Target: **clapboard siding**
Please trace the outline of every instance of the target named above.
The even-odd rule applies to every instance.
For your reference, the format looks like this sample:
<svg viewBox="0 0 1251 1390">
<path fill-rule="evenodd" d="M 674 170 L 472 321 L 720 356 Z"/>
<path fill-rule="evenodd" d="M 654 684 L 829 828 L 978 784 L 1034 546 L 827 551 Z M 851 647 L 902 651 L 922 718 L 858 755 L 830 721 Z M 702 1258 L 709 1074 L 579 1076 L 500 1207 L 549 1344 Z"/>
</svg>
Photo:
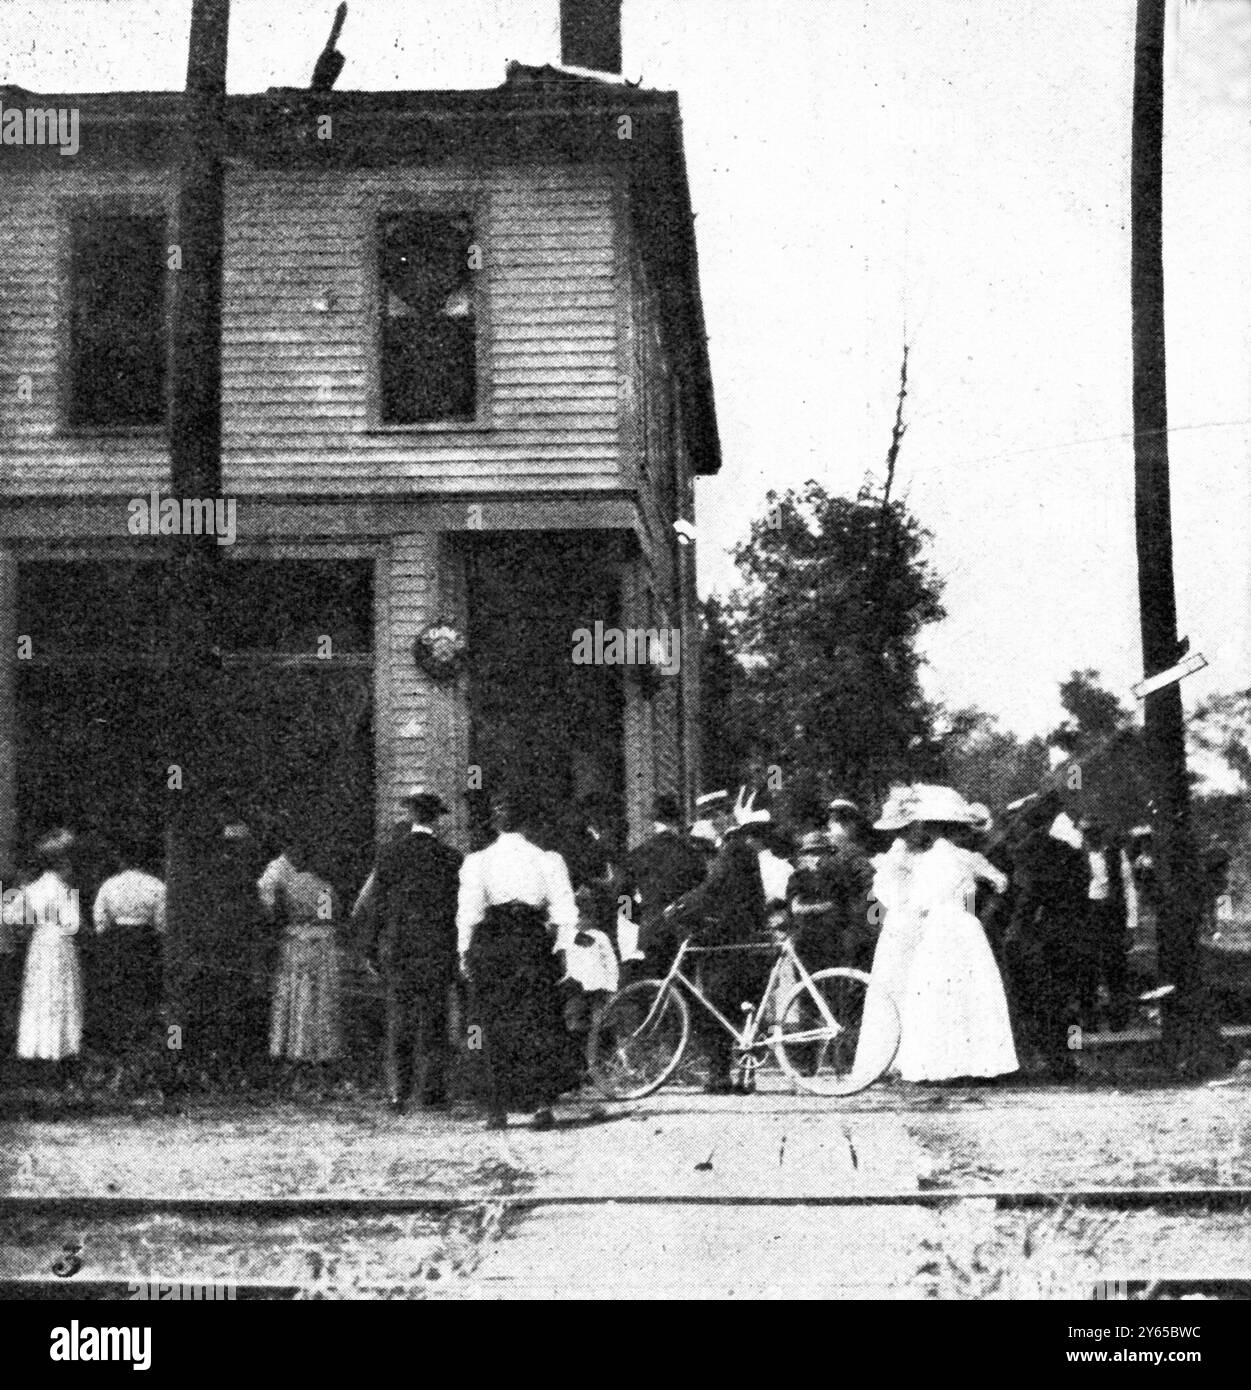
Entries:
<svg viewBox="0 0 1251 1390">
<path fill-rule="evenodd" d="M 413 642 L 422 629 L 436 619 L 439 602 L 438 536 L 424 534 L 396 537 L 389 548 L 384 606 L 379 611 L 377 683 L 378 726 L 379 730 L 377 797 L 380 824 L 387 825 L 398 817 L 405 788 L 417 783 L 435 784 L 435 773 L 442 761 L 438 727 L 439 701 L 432 682 L 413 661 Z"/>
<path fill-rule="evenodd" d="M 622 483 L 618 416 L 624 400 L 618 355 L 618 273 L 614 186 L 610 172 L 586 166 L 523 166 L 469 172 L 401 170 L 335 172 L 263 169 L 235 164 L 229 172 L 223 339 L 224 483 L 228 493 L 342 494 L 615 488 Z M 63 286 L 66 200 L 133 199 L 168 211 L 173 242 L 175 189 L 164 173 L 70 166 L 11 179 L 0 215 L 0 364 L 7 382 L 26 377 L 30 402 L 7 386 L 0 398 L 0 494 L 59 494 L 84 490 L 129 492 L 168 483 L 168 450 L 160 434 L 132 436 L 73 435 L 62 429 L 58 374 L 64 343 Z M 374 231 L 380 210 L 422 201 L 471 210 L 484 264 L 478 278 L 482 409 L 474 423 L 410 429 L 376 428 Z"/>
</svg>

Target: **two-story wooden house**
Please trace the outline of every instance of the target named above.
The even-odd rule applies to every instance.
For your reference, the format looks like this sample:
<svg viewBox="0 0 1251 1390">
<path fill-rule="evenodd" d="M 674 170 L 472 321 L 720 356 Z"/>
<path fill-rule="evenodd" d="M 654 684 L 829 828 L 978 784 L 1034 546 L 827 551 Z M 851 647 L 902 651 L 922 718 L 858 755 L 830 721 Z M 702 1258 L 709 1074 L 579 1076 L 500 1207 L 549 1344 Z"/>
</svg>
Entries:
<svg viewBox="0 0 1251 1390">
<path fill-rule="evenodd" d="M 237 739 L 221 778 L 244 818 L 323 806 L 331 834 L 358 848 L 396 814 L 403 787 L 421 781 L 444 791 L 464 832 L 466 789 L 518 776 L 555 801 L 606 792 L 637 834 L 658 791 L 695 792 L 697 644 L 693 554 L 672 524 L 693 514 L 693 476 L 717 471 L 719 450 L 676 95 L 513 64 L 502 87 L 483 91 L 307 92 L 286 89 L 229 98 L 223 363 L 223 495 L 234 507 L 233 537 L 222 548 L 223 639 Z M 139 502 L 169 497 L 169 321 L 172 279 L 180 272 L 176 185 L 184 98 L 179 93 L 41 94 L 0 88 L 4 111 L 76 110 L 79 148 L 71 155 L 50 144 L 0 142 L 0 852 L 51 824 L 160 826 L 166 781 L 150 697 L 169 612 L 160 584 L 163 539 L 136 526 Z M 591 660 L 574 660 L 577 632 L 676 631 L 680 646 L 659 671 L 621 662 L 621 647 L 601 639 Z M 444 622 L 466 639 L 463 663 L 445 672 L 415 649 L 423 632 Z"/>
</svg>

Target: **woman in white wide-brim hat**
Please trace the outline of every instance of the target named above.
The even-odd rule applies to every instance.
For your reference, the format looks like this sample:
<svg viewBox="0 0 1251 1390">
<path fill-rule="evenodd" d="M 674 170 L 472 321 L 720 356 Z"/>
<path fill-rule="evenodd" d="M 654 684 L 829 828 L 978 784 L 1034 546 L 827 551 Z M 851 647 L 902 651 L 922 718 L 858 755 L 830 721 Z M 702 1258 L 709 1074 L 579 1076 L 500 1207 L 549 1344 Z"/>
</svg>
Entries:
<svg viewBox="0 0 1251 1390">
<path fill-rule="evenodd" d="M 855 1069 L 879 1072 L 896 1039 L 895 1017 L 902 1014 L 902 1004 L 920 934 L 920 921 L 911 904 L 911 885 L 916 864 L 928 841 L 915 813 L 917 802 L 915 787 L 893 788 L 873 829 L 880 832 L 894 832 L 896 837 L 888 850 L 872 859 L 875 871 L 869 911 L 880 923 L 857 1045 Z"/>
<path fill-rule="evenodd" d="M 1000 894 L 1006 887 L 1006 879 L 983 855 L 954 843 L 961 831 L 985 820 L 984 808 L 970 806 L 951 788 L 917 787 L 911 811 L 931 842 L 916 860 L 910 880 L 909 903 L 918 933 L 899 1007 L 901 1040 L 896 1064 L 905 1081 L 926 1082 L 993 1078 L 1018 1070 L 1005 989 L 989 943 L 973 908 L 978 882 L 987 882 Z"/>
</svg>

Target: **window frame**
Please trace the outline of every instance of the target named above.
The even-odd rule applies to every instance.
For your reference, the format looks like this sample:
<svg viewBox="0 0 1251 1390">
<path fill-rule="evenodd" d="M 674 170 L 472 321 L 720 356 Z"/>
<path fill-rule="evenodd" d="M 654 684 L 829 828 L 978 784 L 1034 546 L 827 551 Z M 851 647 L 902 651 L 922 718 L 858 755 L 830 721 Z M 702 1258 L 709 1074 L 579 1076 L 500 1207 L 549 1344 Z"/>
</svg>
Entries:
<svg viewBox="0 0 1251 1390">
<path fill-rule="evenodd" d="M 123 194 L 74 195 L 58 199 L 56 209 L 58 235 L 56 307 L 57 319 L 56 366 L 57 396 L 57 433 L 63 437 L 84 439 L 107 438 L 160 440 L 168 438 L 173 368 L 174 289 L 168 267 L 168 248 L 178 242 L 176 206 L 168 195 L 154 191 Z M 97 423 L 75 420 L 75 382 L 73 376 L 74 253 L 76 223 L 111 217 L 152 218 L 161 220 L 166 254 L 162 324 L 165 358 L 164 389 L 164 418 L 158 423 Z"/>
<path fill-rule="evenodd" d="M 490 369 L 491 337 L 488 312 L 492 262 L 484 233 L 489 221 L 486 192 L 474 186 L 390 194 L 368 200 L 363 210 L 362 236 L 366 281 L 364 301 L 369 318 L 367 333 L 368 371 L 366 429 L 371 434 L 395 435 L 432 434 L 493 429 Z M 383 299 L 380 258 L 381 224 L 384 218 L 408 213 L 468 217 L 471 228 L 471 242 L 482 250 L 483 268 L 470 273 L 469 283 L 474 322 L 475 411 L 472 417 L 393 423 L 382 418 Z"/>
</svg>

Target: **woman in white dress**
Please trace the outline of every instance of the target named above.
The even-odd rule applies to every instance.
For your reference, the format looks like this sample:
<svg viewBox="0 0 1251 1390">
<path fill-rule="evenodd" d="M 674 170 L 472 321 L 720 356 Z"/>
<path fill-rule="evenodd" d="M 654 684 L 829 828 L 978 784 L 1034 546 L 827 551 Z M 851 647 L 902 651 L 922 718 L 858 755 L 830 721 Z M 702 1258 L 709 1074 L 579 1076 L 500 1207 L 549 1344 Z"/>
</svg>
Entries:
<svg viewBox="0 0 1251 1390">
<path fill-rule="evenodd" d="M 62 829 L 45 837 L 36 847 L 36 858 L 43 872 L 21 891 L 19 900 L 5 904 L 5 913 L 33 928 L 27 952 L 16 1050 L 18 1057 L 57 1064 L 58 1078 L 63 1086 L 70 1080 L 71 1063 L 81 1050 L 83 1002 L 80 968 L 75 938 L 80 928 L 79 893 L 71 884 L 70 854 L 75 841 L 71 832 Z"/>
<path fill-rule="evenodd" d="M 1001 977 L 984 930 L 972 909 L 979 880 L 1001 892 L 1006 888 L 1006 878 L 979 853 L 955 845 L 946 833 L 969 819 L 946 810 L 947 825 L 939 823 L 942 805 L 926 813 L 936 838 L 917 862 L 912 879 L 912 904 L 920 931 L 901 1008 L 901 1044 L 896 1062 L 905 1081 L 927 1082 L 974 1078 L 986 1079 L 1015 1072 L 1018 1068 L 1008 1008 Z"/>
<path fill-rule="evenodd" d="M 871 898 L 882 915 L 859 1032 L 854 1070 L 880 1072 L 884 1055 L 890 1051 L 896 1039 L 896 1018 L 902 1027 L 902 1004 L 920 934 L 920 924 L 912 903 L 912 882 L 915 865 L 929 841 L 925 828 L 914 818 L 912 788 L 893 790 L 874 829 L 900 832 L 888 851 L 873 858 L 875 873 Z"/>
</svg>

